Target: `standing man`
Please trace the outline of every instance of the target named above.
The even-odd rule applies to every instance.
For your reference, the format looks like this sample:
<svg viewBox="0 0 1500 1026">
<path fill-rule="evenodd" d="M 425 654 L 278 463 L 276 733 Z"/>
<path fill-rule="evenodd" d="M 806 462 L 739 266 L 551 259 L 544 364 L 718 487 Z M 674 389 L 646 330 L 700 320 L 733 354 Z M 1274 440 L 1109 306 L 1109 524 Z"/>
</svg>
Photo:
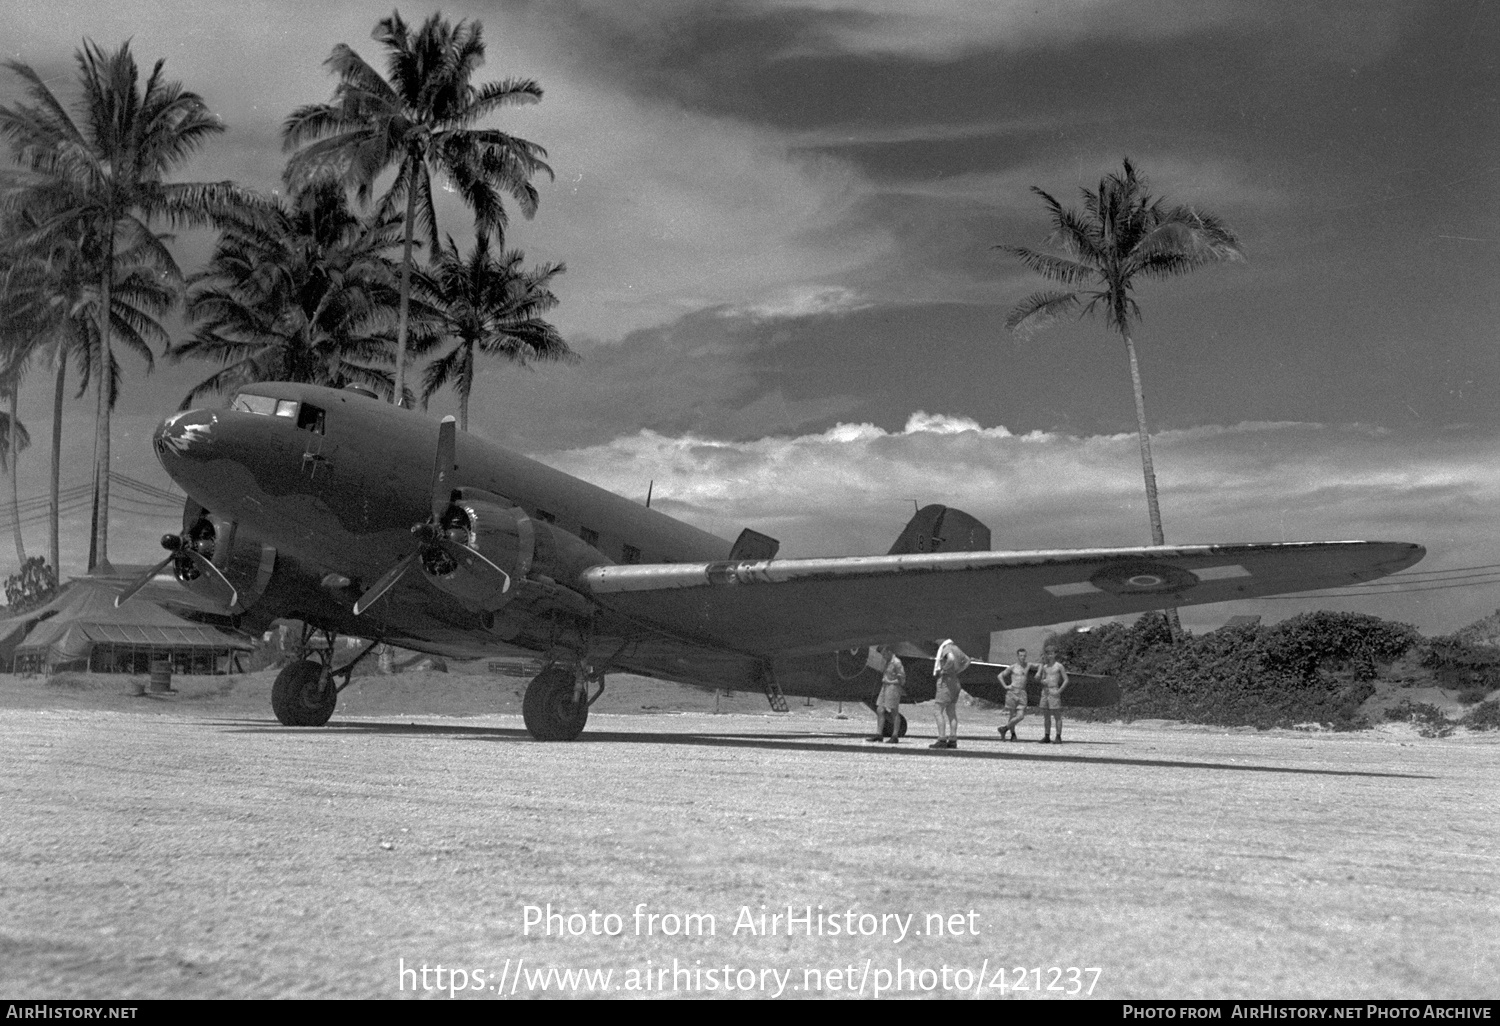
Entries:
<svg viewBox="0 0 1500 1026">
<path fill-rule="evenodd" d="M 1026 649 L 1022 648 L 1016 651 L 1017 662 L 1003 668 L 997 676 L 998 681 L 1006 688 L 1005 710 L 1009 718 L 1007 723 L 998 728 L 1002 737 L 1013 741 L 1018 740 L 1014 728 L 1026 715 L 1028 699 L 1026 686 L 1037 666 L 1028 662 Z"/>
<path fill-rule="evenodd" d="M 960 693 L 960 677 L 972 660 L 950 639 L 945 639 L 939 647 L 934 661 L 934 678 L 936 687 L 935 706 L 938 740 L 929 747 L 936 749 L 957 749 L 956 730 L 957 726 L 956 707 Z"/>
<path fill-rule="evenodd" d="M 900 704 L 903 697 L 906 678 L 904 666 L 889 645 L 882 645 L 877 650 L 883 662 L 881 685 L 876 705 L 877 725 L 877 734 L 866 739 L 871 742 L 885 740 L 892 745 L 899 742 L 900 728 Z"/>
<path fill-rule="evenodd" d="M 1069 682 L 1068 673 L 1054 651 L 1049 649 L 1044 654 L 1044 662 L 1040 670 L 1042 689 L 1040 700 L 1040 705 L 1044 719 L 1044 737 L 1041 743 L 1051 743 L 1051 725 L 1053 717 L 1056 717 L 1058 743 L 1062 742 L 1061 730 L 1062 722 L 1061 710 L 1062 706 L 1062 694 Z"/>
</svg>

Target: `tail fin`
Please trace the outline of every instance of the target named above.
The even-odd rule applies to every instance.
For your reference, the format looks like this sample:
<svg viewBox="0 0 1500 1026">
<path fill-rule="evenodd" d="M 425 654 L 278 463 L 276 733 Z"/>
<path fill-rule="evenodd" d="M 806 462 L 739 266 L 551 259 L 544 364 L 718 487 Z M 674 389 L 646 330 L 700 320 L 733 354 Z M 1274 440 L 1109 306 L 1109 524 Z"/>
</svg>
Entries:
<svg viewBox="0 0 1500 1026">
<path fill-rule="evenodd" d="M 906 526 L 888 553 L 892 555 L 935 552 L 988 551 L 991 543 L 990 530 L 975 518 L 959 510 L 935 504 L 921 508 Z"/>
<path fill-rule="evenodd" d="M 936 504 L 921 508 L 906 526 L 890 550 L 891 555 L 940 552 L 989 551 L 991 543 L 990 529 L 972 516 L 960 510 Z M 973 660 L 983 660 L 988 657 L 989 643 L 988 634 L 954 638 L 956 643 Z M 938 638 L 930 648 L 935 653 Z"/>
</svg>

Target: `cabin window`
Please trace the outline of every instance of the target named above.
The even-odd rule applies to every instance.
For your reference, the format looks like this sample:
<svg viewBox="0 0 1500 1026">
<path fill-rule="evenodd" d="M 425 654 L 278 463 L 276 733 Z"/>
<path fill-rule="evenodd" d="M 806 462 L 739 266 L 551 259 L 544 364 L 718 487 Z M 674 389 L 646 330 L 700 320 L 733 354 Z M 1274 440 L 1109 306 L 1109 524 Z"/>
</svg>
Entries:
<svg viewBox="0 0 1500 1026">
<path fill-rule="evenodd" d="M 557 518 L 555 514 L 538 508 L 535 513 L 535 519 L 551 524 L 556 522 Z"/>
<path fill-rule="evenodd" d="M 276 404 L 275 415 L 279 417 L 292 418 L 297 418 L 299 411 L 299 403 L 291 400 L 278 400 Z"/>
<path fill-rule="evenodd" d="M 597 531 L 586 527 L 580 527 L 579 534 L 580 539 L 585 543 L 597 549 L 599 541 L 599 535 Z"/>
<path fill-rule="evenodd" d="M 325 418 L 324 410 L 311 404 L 303 403 L 297 417 L 297 426 L 320 435 L 324 434 Z"/>
<path fill-rule="evenodd" d="M 627 544 L 622 545 L 622 563 L 627 564 L 638 564 L 641 560 L 641 550 L 633 545 Z"/>
</svg>

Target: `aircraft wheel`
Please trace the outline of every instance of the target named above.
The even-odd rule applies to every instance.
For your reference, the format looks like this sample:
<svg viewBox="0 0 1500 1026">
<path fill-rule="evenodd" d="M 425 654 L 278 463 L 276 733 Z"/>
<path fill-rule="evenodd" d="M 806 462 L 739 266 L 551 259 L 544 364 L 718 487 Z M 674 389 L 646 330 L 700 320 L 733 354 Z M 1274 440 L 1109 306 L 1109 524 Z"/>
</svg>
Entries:
<svg viewBox="0 0 1500 1026">
<path fill-rule="evenodd" d="M 908 723 L 905 716 L 898 713 L 897 732 L 897 737 L 905 737 L 908 729 Z M 884 737 L 890 737 L 890 729 L 888 723 L 883 723 L 881 729 L 881 735 Z"/>
<path fill-rule="evenodd" d="M 321 726 L 326 724 L 334 711 L 337 699 L 337 691 L 329 680 L 324 686 L 322 667 L 317 661 L 303 660 L 286 666 L 278 675 L 273 684 L 271 700 L 273 712 L 280 723 L 291 726 Z"/>
<path fill-rule="evenodd" d="M 535 677 L 529 684 L 523 697 L 523 719 L 527 729 L 535 739 L 543 741 L 565 741 L 575 739 L 583 730 L 588 717 L 588 703 L 574 700 L 575 683 L 573 673 L 561 667 L 552 667 Z"/>
</svg>

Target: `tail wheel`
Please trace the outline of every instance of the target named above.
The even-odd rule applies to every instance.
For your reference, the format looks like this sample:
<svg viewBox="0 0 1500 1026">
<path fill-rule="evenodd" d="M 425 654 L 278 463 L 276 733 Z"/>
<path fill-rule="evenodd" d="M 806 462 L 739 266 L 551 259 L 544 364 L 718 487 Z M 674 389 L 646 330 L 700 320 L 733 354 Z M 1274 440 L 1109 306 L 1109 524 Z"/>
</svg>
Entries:
<svg viewBox="0 0 1500 1026">
<path fill-rule="evenodd" d="M 587 720 L 589 707 L 587 701 L 575 701 L 575 682 L 573 673 L 561 667 L 551 667 L 534 678 L 528 686 L 523 698 L 523 718 L 526 728 L 539 741 L 565 741 L 575 739 L 583 730 Z"/>
<path fill-rule="evenodd" d="M 322 665 L 312 660 L 304 660 L 287 666 L 278 675 L 273 683 L 271 699 L 273 712 L 281 724 L 291 726 L 321 726 L 326 724 L 334 711 L 337 699 L 337 690 L 330 679 L 325 680 Z"/>
<path fill-rule="evenodd" d="M 908 729 L 908 723 L 905 716 L 897 713 L 897 737 L 905 737 Z M 881 730 L 882 737 L 890 737 L 890 730 L 889 721 L 884 721 Z"/>
</svg>

